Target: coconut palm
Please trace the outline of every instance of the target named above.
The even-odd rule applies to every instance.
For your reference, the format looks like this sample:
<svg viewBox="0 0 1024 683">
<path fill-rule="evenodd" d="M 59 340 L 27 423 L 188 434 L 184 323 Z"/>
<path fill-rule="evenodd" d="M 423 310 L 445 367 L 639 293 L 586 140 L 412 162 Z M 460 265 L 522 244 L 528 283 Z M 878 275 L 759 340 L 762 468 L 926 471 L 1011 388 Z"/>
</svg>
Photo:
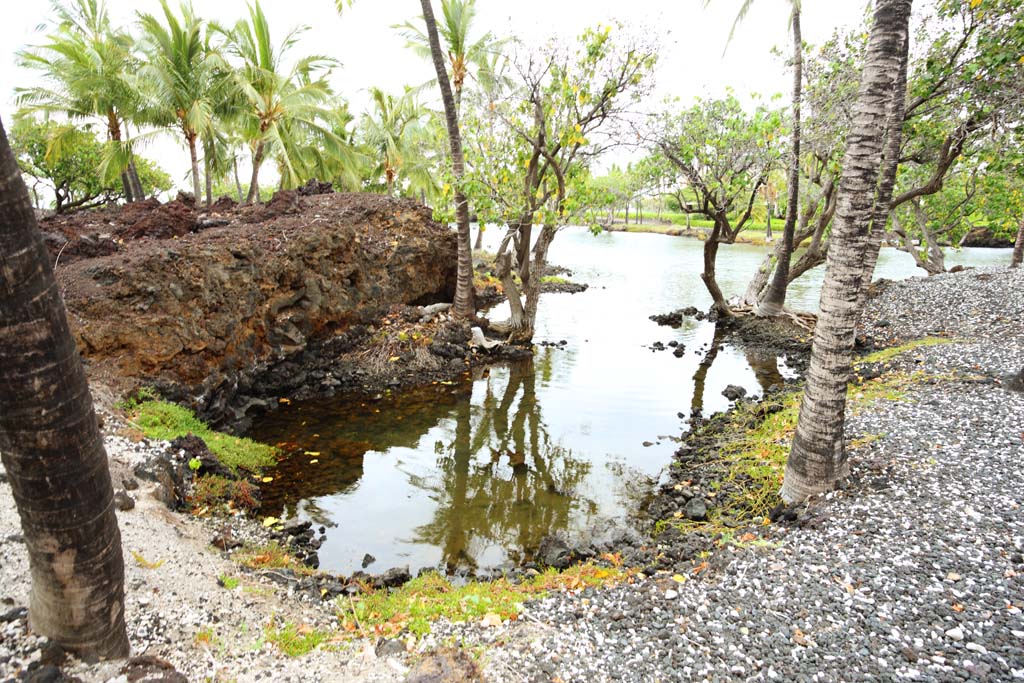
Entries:
<svg viewBox="0 0 1024 683">
<path fill-rule="evenodd" d="M 504 41 L 497 39 L 490 31 L 474 41 L 471 37 L 473 24 L 476 15 L 475 0 L 441 0 L 443 22 L 437 26 L 439 38 L 443 43 L 442 48 L 447 54 L 447 71 L 453 92 L 454 104 L 457 116 L 461 109 L 462 94 L 466 82 L 472 75 L 471 70 L 475 67 L 477 71 L 486 70 L 494 56 L 499 54 Z M 424 59 L 433 59 L 429 38 L 422 28 L 412 22 L 406 22 L 396 26 L 407 41 L 407 46 Z"/>
<path fill-rule="evenodd" d="M 394 196 L 396 185 L 402 186 L 407 180 L 418 184 L 421 179 L 417 177 L 409 178 L 410 174 L 424 167 L 421 159 L 430 139 L 430 134 L 427 121 L 429 113 L 417 100 L 413 91 L 408 89 L 399 97 L 384 92 L 378 88 L 371 88 L 370 93 L 373 106 L 372 114 L 364 115 L 360 133 L 361 140 L 372 160 L 371 178 L 382 178 L 388 195 Z"/>
<path fill-rule="evenodd" d="M 905 95 L 898 86 L 909 39 L 909 22 L 912 0 L 879 0 L 876 6 L 854 117 L 843 162 L 838 200 L 810 363 L 796 431 L 786 467 L 782 496 L 787 502 L 799 501 L 833 487 L 849 471 L 844 442 L 844 422 L 848 382 L 850 378 L 855 329 L 860 311 L 860 296 L 866 259 L 865 248 L 876 203 L 887 125 L 894 98 Z"/>
<path fill-rule="evenodd" d="M 146 122 L 159 127 L 178 129 L 190 153 L 194 198 L 199 202 L 201 194 L 197 147 L 200 137 L 211 135 L 218 107 L 224 103 L 221 78 L 228 68 L 223 58 L 204 37 L 204 22 L 195 13 L 190 3 L 184 1 L 180 6 L 180 18 L 171 10 L 166 0 L 161 0 L 162 18 L 151 14 L 140 15 L 139 22 L 142 33 L 140 45 L 147 58 L 139 72 L 138 85 L 143 97 L 141 112 Z"/>
<path fill-rule="evenodd" d="M 301 183 L 309 174 L 310 150 L 299 143 L 305 137 L 314 137 L 329 151 L 343 158 L 351 155 L 351 147 L 332 133 L 329 121 L 330 111 L 327 104 L 333 94 L 326 79 L 337 61 L 325 56 L 313 55 L 299 58 L 288 72 L 283 71 L 283 59 L 307 27 L 298 27 L 290 31 L 278 46 L 274 46 L 265 14 L 258 1 L 249 6 L 249 18 L 238 21 L 231 30 L 221 29 L 227 40 L 227 49 L 242 61 L 242 66 L 235 76 L 242 101 L 238 122 L 240 131 L 252 150 L 252 174 L 247 201 L 252 202 L 258 198 L 258 175 L 263 162 L 268 158 L 274 158 L 281 173 L 282 187 L 290 187 Z"/>
<path fill-rule="evenodd" d="M 139 181 L 126 131 L 127 119 L 133 115 L 138 107 L 137 94 L 129 76 L 137 70 L 132 38 L 125 30 L 112 28 L 103 0 L 73 0 L 66 6 L 55 2 L 56 27 L 44 44 L 31 47 L 18 53 L 19 64 L 27 68 L 41 72 L 40 82 L 34 86 L 16 89 L 17 104 L 33 110 L 66 115 L 73 120 L 100 119 L 106 128 L 110 144 L 107 167 L 116 175 L 121 175 L 125 197 L 130 201 L 144 199 L 144 191 Z"/>
<path fill-rule="evenodd" d="M 19 514 L 29 558 L 32 588 L 29 600 L 30 629 L 81 655 L 115 658 L 129 655 L 124 616 L 124 570 L 121 542 L 113 505 L 113 490 L 106 456 L 84 371 L 25 185 L 0 122 L 0 254 L 4 254 L 0 277 L 0 384 L 0 454 Z"/>
</svg>

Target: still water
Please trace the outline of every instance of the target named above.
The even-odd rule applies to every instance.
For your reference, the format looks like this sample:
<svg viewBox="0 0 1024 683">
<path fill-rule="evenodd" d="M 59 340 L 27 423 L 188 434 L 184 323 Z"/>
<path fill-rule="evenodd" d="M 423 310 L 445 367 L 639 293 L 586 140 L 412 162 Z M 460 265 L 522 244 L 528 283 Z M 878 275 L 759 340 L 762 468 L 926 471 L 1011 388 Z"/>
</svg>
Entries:
<svg viewBox="0 0 1024 683">
<path fill-rule="evenodd" d="M 543 295 L 535 341 L 568 342 L 560 348 L 540 347 L 532 360 L 494 367 L 458 385 L 438 385 L 381 399 L 296 402 L 262 418 L 249 435 L 269 443 L 292 442 L 308 453 L 281 463 L 264 489 L 264 514 L 311 519 L 328 529 L 320 554 L 322 568 L 346 574 L 360 568 L 366 553 L 377 559 L 365 569 L 376 574 L 394 566 L 470 569 L 525 559 L 546 534 L 558 531 L 572 536 L 596 528 L 608 528 L 632 514 L 668 463 L 692 409 L 707 415 L 729 407 L 721 391 L 729 384 L 742 385 L 754 396 L 791 374 L 784 358 L 766 357 L 719 342 L 712 323 L 687 320 L 679 330 L 657 326 L 647 316 L 691 305 L 706 311 L 711 302 L 699 278 L 702 244 L 696 240 L 650 234 L 604 233 L 595 237 L 585 230 L 569 228 L 560 233 L 551 248 L 550 261 L 573 270 L 573 280 L 591 284 L 586 293 Z M 763 247 L 725 244 L 718 255 L 718 278 L 727 295 L 740 295 L 763 257 Z M 815 310 L 823 269 L 816 269 L 791 286 L 787 304 L 798 309 Z M 875 276 L 896 279 L 922 274 L 908 254 L 885 248 Z M 1009 262 L 1008 250 L 967 249 L 949 254 L 948 264 L 995 265 Z M 654 341 L 677 342 L 686 348 L 682 357 L 649 348 Z"/>
</svg>

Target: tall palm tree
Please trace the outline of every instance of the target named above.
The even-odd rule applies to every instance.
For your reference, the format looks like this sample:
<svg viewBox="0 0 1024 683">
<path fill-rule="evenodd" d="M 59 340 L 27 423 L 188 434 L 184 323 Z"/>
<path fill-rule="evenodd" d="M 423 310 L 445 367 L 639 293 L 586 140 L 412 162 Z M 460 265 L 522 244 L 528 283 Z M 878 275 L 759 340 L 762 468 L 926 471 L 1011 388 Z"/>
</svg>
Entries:
<svg viewBox="0 0 1024 683">
<path fill-rule="evenodd" d="M 306 27 L 298 27 L 290 31 L 278 46 L 273 45 L 269 25 L 260 3 L 249 4 L 249 18 L 238 21 L 231 30 L 220 29 L 226 37 L 228 50 L 241 59 L 242 67 L 237 73 L 237 83 L 242 101 L 239 120 L 240 129 L 252 151 L 252 174 L 247 201 L 252 202 L 258 198 L 258 177 L 263 161 L 273 157 L 282 173 L 282 187 L 293 186 L 308 174 L 308 160 L 302 153 L 297 139 L 304 135 L 313 135 L 336 153 L 342 155 L 348 153 L 344 141 L 336 137 L 325 119 L 329 118 L 328 102 L 332 94 L 327 78 L 336 61 L 326 56 L 314 55 L 299 58 L 288 72 L 283 72 L 283 59 Z"/>
<path fill-rule="evenodd" d="M 788 502 L 800 501 L 831 488 L 849 472 L 844 442 L 844 425 L 847 389 L 851 371 L 855 327 L 860 313 L 860 291 L 863 285 L 866 245 L 875 204 L 886 134 L 886 126 L 894 97 L 904 96 L 897 86 L 906 56 L 912 0 L 878 0 L 876 7 L 853 121 L 843 162 L 838 201 L 809 368 L 796 431 L 786 467 L 781 497 Z"/>
<path fill-rule="evenodd" d="M 140 15 L 139 21 L 142 32 L 141 46 L 148 59 L 139 72 L 138 85 L 143 94 L 142 116 L 152 125 L 177 129 L 183 137 L 190 154 L 194 198 L 198 202 L 201 197 L 197 144 L 201 136 L 210 135 L 215 121 L 215 110 L 222 102 L 222 91 L 216 84 L 218 75 L 224 72 L 226 64 L 219 53 L 211 49 L 203 34 L 204 22 L 195 13 L 190 3 L 184 1 L 180 6 L 180 18 L 170 9 L 167 0 L 161 0 L 162 19 L 151 14 Z"/>
<path fill-rule="evenodd" d="M 133 39 L 125 30 L 112 27 L 106 7 L 102 0 L 70 0 L 67 6 L 55 2 L 56 27 L 45 43 L 18 52 L 19 63 L 24 67 L 41 72 L 41 80 L 37 85 L 15 89 L 17 104 L 33 110 L 63 114 L 74 120 L 100 119 L 105 126 L 110 143 L 108 168 L 115 174 L 120 175 L 128 201 L 144 199 L 144 191 L 139 180 L 126 132 L 126 119 L 133 115 L 138 106 L 136 90 L 129 77 L 137 70 Z"/>
<path fill-rule="evenodd" d="M 445 67 L 435 18 L 430 0 L 421 0 L 424 21 L 432 58 L 443 101 L 450 145 L 455 186 L 454 191 L 458 237 L 457 254 L 458 258 L 456 291 L 452 310 L 456 317 L 471 318 L 475 313 L 472 266 L 472 249 L 468 202 L 461 186 L 465 170 L 465 165 L 458 116 L 458 109 Z"/>
<path fill-rule="evenodd" d="M 0 122 L 0 308 L 0 443 L 0 454 L 19 514 L 28 552 L 32 584 L 28 616 L 32 630 L 53 639 L 67 649 L 83 655 L 114 658 L 128 656 L 129 646 L 124 621 L 124 569 L 120 536 L 113 507 L 113 490 L 106 456 L 83 369 L 26 188 Z"/>
<path fill-rule="evenodd" d="M 456 114 L 460 114 L 462 95 L 466 82 L 471 76 L 471 68 L 475 66 L 478 71 L 486 69 L 489 62 L 500 50 L 505 41 L 497 39 L 490 31 L 475 40 L 471 38 L 473 23 L 476 15 L 475 0 L 441 0 L 443 22 L 437 26 L 442 48 L 447 54 L 447 72 L 450 78 Z M 407 40 L 407 46 L 424 59 L 432 59 L 430 41 L 424 30 L 411 21 L 396 26 Z"/>
<path fill-rule="evenodd" d="M 394 196 L 396 184 L 406 179 L 410 171 L 422 166 L 416 158 L 422 155 L 423 144 L 429 136 L 426 120 L 429 112 L 416 100 L 414 91 L 408 90 L 400 97 L 388 94 L 377 88 L 371 88 L 370 93 L 374 108 L 373 114 L 364 117 L 361 131 L 363 143 L 374 160 L 373 175 L 378 178 L 383 177 L 387 194 Z"/>
</svg>

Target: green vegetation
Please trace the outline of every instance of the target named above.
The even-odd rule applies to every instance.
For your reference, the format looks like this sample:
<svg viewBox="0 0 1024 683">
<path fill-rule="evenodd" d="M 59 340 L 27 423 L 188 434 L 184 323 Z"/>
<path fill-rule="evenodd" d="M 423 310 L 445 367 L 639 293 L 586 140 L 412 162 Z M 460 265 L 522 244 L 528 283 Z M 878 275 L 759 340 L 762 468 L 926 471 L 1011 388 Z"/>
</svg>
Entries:
<svg viewBox="0 0 1024 683">
<path fill-rule="evenodd" d="M 218 579 L 220 584 L 226 589 L 230 591 L 236 589 L 240 585 L 240 581 L 238 578 L 227 575 L 222 575 L 218 577 Z"/>
<path fill-rule="evenodd" d="M 903 344 L 878 351 L 867 355 L 860 359 L 860 364 L 882 363 L 891 360 L 900 355 L 918 348 L 953 343 L 956 341 L 952 339 L 939 337 L 927 337 L 918 340 L 914 340 Z"/>
<path fill-rule="evenodd" d="M 277 461 L 277 451 L 273 447 L 245 438 L 237 437 L 212 430 L 187 409 L 165 401 L 146 401 L 135 405 L 131 412 L 131 420 L 149 438 L 167 440 L 192 434 L 202 438 L 212 453 L 226 466 L 236 471 L 240 469 L 257 474 L 262 468 L 273 466 Z"/>
<path fill-rule="evenodd" d="M 553 275 L 551 276 L 544 276 L 540 279 L 542 284 L 570 284 L 570 281 L 562 277 Z"/>
<path fill-rule="evenodd" d="M 287 623 L 279 627 L 273 622 L 265 629 L 265 639 L 272 643 L 286 655 L 290 657 L 299 657 L 307 654 L 315 649 L 328 640 L 332 636 L 327 632 L 316 629 L 304 624 L 298 625 L 291 623 Z"/>
<path fill-rule="evenodd" d="M 612 566 L 604 567 L 589 563 L 559 571 L 552 569 L 520 584 L 501 579 L 489 582 L 472 582 L 457 586 L 439 574 L 429 573 L 412 580 L 397 590 L 370 591 L 358 598 L 338 599 L 339 617 L 344 631 L 355 636 L 370 634 L 392 636 L 405 629 L 420 637 L 430 632 L 430 623 L 443 617 L 456 622 L 481 620 L 493 626 L 503 620 L 516 620 L 526 600 L 543 597 L 548 592 L 567 589 L 579 589 L 592 586 L 609 586 L 631 580 L 633 572 L 619 568 L 618 557 L 608 556 Z"/>
<path fill-rule="evenodd" d="M 310 568 L 303 564 L 289 552 L 290 551 L 275 540 L 264 545 L 258 546 L 248 546 L 237 552 L 233 557 L 240 564 L 251 569 L 287 569 L 299 574 L 310 575 L 314 573 Z"/>
</svg>

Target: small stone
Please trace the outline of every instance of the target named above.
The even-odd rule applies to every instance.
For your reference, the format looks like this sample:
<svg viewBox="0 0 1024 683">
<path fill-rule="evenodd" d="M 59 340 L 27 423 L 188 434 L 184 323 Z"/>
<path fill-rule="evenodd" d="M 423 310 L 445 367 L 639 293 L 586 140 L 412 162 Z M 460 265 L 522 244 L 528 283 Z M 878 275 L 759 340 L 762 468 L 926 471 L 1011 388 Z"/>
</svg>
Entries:
<svg viewBox="0 0 1024 683">
<path fill-rule="evenodd" d="M 675 600 L 678 596 L 678 591 L 671 589 L 665 590 L 664 596 L 666 600 Z"/>
<path fill-rule="evenodd" d="M 122 511 L 129 511 L 135 508 L 136 503 L 134 499 L 123 490 L 119 490 L 114 495 L 114 504 L 117 510 Z"/>
<path fill-rule="evenodd" d="M 955 582 L 959 581 L 963 578 L 961 575 L 955 572 L 949 572 L 946 577 L 947 581 Z"/>
<path fill-rule="evenodd" d="M 362 559 L 361 565 L 364 569 L 376 561 L 375 557 L 368 553 L 366 553 Z"/>
<path fill-rule="evenodd" d="M 983 654 L 987 654 L 987 649 L 983 646 L 979 644 L 975 643 L 966 643 L 966 649 Z"/>
<path fill-rule="evenodd" d="M 951 639 L 955 641 L 962 641 L 964 638 L 964 632 L 960 627 L 956 627 L 945 631 L 945 635 Z"/>
<path fill-rule="evenodd" d="M 685 507 L 685 514 L 687 518 L 693 521 L 703 521 L 707 515 L 707 506 L 703 498 L 695 497 L 690 500 Z"/>
</svg>

